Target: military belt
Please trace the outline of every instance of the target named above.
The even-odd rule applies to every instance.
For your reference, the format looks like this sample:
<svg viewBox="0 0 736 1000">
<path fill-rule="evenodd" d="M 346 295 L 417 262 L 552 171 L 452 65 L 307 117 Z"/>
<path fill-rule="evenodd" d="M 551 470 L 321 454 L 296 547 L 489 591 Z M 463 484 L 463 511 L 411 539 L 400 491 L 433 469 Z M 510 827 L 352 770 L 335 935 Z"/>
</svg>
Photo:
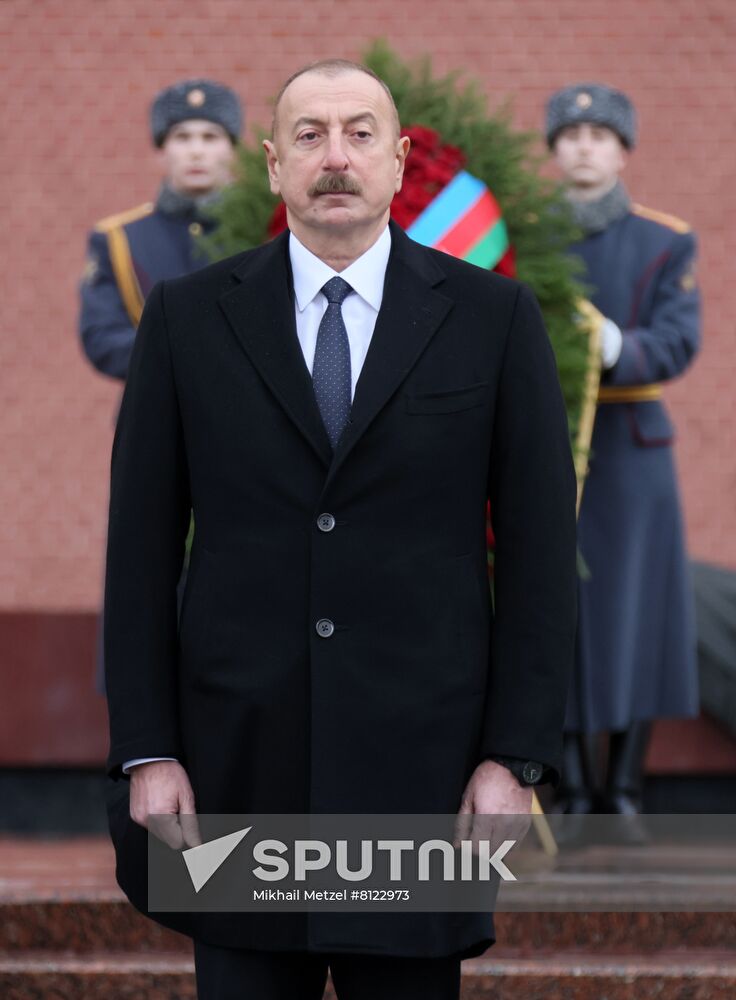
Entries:
<svg viewBox="0 0 736 1000">
<path fill-rule="evenodd" d="M 662 386 L 659 382 L 635 386 L 600 386 L 598 392 L 598 403 L 625 403 L 651 401 L 656 400 L 662 397 Z"/>
</svg>

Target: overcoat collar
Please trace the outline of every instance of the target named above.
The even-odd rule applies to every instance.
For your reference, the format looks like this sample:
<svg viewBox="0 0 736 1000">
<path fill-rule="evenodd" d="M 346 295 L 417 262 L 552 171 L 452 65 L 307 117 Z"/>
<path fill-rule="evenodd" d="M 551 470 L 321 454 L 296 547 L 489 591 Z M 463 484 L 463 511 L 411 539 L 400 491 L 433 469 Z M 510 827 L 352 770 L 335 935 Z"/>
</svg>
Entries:
<svg viewBox="0 0 736 1000">
<path fill-rule="evenodd" d="M 298 429 L 329 469 L 327 484 L 365 431 L 413 367 L 453 304 L 451 299 L 434 289 L 444 281 L 444 273 L 434 257 L 412 240 L 392 220 L 391 225 L 392 248 L 386 272 L 383 299 L 364 364 L 356 386 L 348 424 L 333 454 L 316 402 L 311 379 L 297 338 L 292 278 L 288 252 L 288 231 L 240 261 L 232 273 L 239 283 L 221 296 L 220 304 L 243 349 Z"/>
</svg>

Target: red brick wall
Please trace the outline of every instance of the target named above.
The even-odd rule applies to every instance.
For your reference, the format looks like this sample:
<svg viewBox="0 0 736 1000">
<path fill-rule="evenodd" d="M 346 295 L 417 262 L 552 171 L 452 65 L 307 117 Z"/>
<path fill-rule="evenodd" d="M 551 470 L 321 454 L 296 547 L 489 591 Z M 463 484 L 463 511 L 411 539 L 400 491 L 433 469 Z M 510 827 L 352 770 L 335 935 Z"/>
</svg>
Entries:
<svg viewBox="0 0 736 1000">
<path fill-rule="evenodd" d="M 734 0 L 619 0 L 456 1 L 398 0 L 213 0 L 190 3 L 169 0 L 6 0 L 0 6 L 3 223 L 0 229 L 0 512 L 0 609 L 82 610 L 97 607 L 100 595 L 112 422 L 120 390 L 91 369 L 79 350 L 76 331 L 76 283 L 83 267 L 85 231 L 97 218 L 149 199 L 157 186 L 157 168 L 147 140 L 147 106 L 154 90 L 185 75 L 209 75 L 234 85 L 247 102 L 249 122 L 266 123 L 269 99 L 285 76 L 305 61 L 330 55 L 357 57 L 374 36 L 385 36 L 403 56 L 432 53 L 437 71 L 459 68 L 480 80 L 492 103 L 512 95 L 518 124 L 537 127 L 546 95 L 553 88 L 578 79 L 600 79 L 628 90 L 639 108 L 643 136 L 627 177 L 637 201 L 686 217 L 698 231 L 702 248 L 700 271 L 705 298 L 705 348 L 690 374 L 667 392 L 679 429 L 678 456 L 691 550 L 697 556 L 736 566 L 736 451 L 733 447 L 736 369 L 734 262 L 736 258 L 734 76 Z"/>
</svg>

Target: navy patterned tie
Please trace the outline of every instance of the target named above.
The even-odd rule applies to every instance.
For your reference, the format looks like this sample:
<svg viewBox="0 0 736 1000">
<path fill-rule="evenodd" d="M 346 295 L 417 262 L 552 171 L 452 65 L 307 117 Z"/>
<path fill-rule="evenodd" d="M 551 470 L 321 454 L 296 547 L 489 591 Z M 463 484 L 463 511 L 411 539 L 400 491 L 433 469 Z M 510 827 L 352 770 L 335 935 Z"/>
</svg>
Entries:
<svg viewBox="0 0 736 1000">
<path fill-rule="evenodd" d="M 341 310 L 342 301 L 354 290 L 347 282 L 336 276 L 328 281 L 321 290 L 329 302 L 320 324 L 315 349 L 312 374 L 315 396 L 331 445 L 335 448 L 349 416 L 351 404 L 351 365 L 349 341 Z"/>
</svg>

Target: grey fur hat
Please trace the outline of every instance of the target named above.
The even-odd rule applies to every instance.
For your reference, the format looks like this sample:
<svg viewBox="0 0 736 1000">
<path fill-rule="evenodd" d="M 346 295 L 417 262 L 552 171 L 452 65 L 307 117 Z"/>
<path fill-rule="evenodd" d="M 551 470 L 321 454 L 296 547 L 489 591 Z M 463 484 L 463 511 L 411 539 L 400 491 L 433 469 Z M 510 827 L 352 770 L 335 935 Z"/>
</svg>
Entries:
<svg viewBox="0 0 736 1000">
<path fill-rule="evenodd" d="M 230 88 L 207 79 L 189 79 L 177 83 L 164 89 L 157 94 L 151 106 L 150 116 L 152 139 L 157 148 L 162 145 L 170 128 L 184 120 L 201 119 L 211 121 L 223 127 L 234 143 L 239 139 L 242 126 L 242 112 L 240 100 Z"/>
<path fill-rule="evenodd" d="M 592 83 L 582 83 L 563 88 L 552 95 L 547 102 L 546 113 L 546 137 L 548 146 L 552 148 L 555 139 L 560 130 L 566 126 L 585 122 L 605 126 L 617 133 L 626 148 L 631 149 L 636 145 L 636 113 L 633 104 L 624 93 L 602 84 Z"/>
</svg>

